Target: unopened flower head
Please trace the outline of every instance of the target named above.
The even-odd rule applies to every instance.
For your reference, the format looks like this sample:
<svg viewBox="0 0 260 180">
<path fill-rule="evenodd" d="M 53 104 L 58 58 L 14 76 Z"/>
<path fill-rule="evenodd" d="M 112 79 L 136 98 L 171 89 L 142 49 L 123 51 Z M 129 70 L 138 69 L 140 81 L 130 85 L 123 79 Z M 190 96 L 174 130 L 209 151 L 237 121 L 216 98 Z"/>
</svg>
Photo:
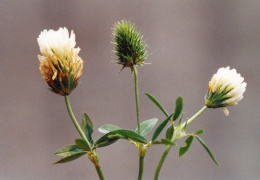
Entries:
<svg viewBox="0 0 260 180">
<path fill-rule="evenodd" d="M 205 99 L 205 105 L 210 108 L 215 108 L 222 107 L 225 114 L 228 115 L 229 113 L 226 107 L 227 106 L 232 106 L 237 104 L 243 97 L 244 92 L 245 92 L 247 84 L 244 82 L 244 78 L 238 73 L 237 73 L 235 69 L 230 69 L 230 67 L 225 67 L 227 68 L 221 68 L 216 72 L 218 73 L 214 74 L 210 82 L 209 81 L 208 90 Z"/>
<path fill-rule="evenodd" d="M 40 63 L 40 70 L 43 76 L 43 78 L 49 85 L 51 90 L 56 93 L 64 96 L 70 94 L 76 87 L 78 83 L 78 79 L 79 79 L 82 73 L 83 65 L 83 61 L 78 55 L 80 48 L 75 48 L 76 43 L 75 40 L 75 35 L 72 30 L 70 37 L 68 31 L 65 27 L 63 28 L 59 28 L 59 30 L 55 31 L 51 29 L 47 31 L 46 29 L 41 32 L 37 40 L 39 45 L 42 56 L 38 55 Z"/>
<path fill-rule="evenodd" d="M 128 67 L 132 68 L 134 64 L 135 65 L 141 65 L 145 64 L 144 62 L 148 55 L 147 52 L 147 45 L 140 34 L 134 26 L 135 25 L 131 25 L 131 23 L 124 20 L 120 22 L 116 23 L 113 29 L 113 43 L 115 46 L 115 53 L 117 57 L 117 63 L 123 65 L 123 69 L 124 67 Z"/>
</svg>

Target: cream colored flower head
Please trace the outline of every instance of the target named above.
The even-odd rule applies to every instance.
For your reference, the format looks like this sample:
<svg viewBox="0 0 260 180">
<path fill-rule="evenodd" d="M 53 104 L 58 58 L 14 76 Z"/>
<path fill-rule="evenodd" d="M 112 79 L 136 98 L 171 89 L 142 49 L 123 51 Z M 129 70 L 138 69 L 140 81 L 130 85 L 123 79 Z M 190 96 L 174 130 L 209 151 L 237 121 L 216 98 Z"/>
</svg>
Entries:
<svg viewBox="0 0 260 180">
<path fill-rule="evenodd" d="M 40 34 L 37 40 L 39 45 L 42 56 L 38 55 L 40 63 L 40 70 L 43 76 L 43 79 L 47 82 L 50 87 L 52 91 L 63 96 L 68 95 L 75 89 L 78 83 L 78 80 L 82 73 L 83 65 L 83 61 L 78 55 L 80 48 L 75 48 L 76 44 L 75 39 L 75 35 L 72 30 L 70 36 L 68 31 L 66 27 L 60 28 L 56 31 L 52 30 L 43 30 Z"/>
<path fill-rule="evenodd" d="M 210 108 L 215 108 L 222 107 L 223 110 L 226 115 L 230 114 L 226 106 L 232 106 L 237 104 L 243 97 L 243 95 L 246 89 L 247 84 L 244 82 L 244 78 L 238 73 L 237 73 L 236 69 L 230 69 L 230 67 L 225 67 L 227 68 L 221 68 L 216 72 L 218 73 L 214 74 L 210 82 L 209 81 L 208 90 L 205 99 L 205 105 Z"/>
</svg>

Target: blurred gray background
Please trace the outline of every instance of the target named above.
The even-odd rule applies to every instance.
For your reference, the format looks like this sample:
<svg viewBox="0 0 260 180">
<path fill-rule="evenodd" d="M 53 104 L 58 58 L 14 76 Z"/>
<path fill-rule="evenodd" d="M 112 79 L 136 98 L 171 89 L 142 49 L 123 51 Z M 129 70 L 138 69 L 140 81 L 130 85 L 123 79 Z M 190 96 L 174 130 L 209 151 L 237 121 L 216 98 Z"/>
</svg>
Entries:
<svg viewBox="0 0 260 180">
<path fill-rule="evenodd" d="M 147 60 L 153 64 L 139 68 L 140 99 L 141 121 L 155 117 L 159 118 L 160 122 L 164 120 L 164 116 L 148 99 L 143 93 L 147 91 L 155 96 L 170 113 L 174 108 L 175 100 L 179 95 L 184 97 L 184 117 L 189 118 L 202 107 L 208 83 L 214 73 L 221 67 L 231 66 L 244 76 L 248 85 L 242 101 L 236 106 L 229 108 L 230 114 L 227 118 L 221 109 L 209 109 L 191 124 L 187 131 L 191 133 L 201 128 L 206 132 L 200 136 L 211 149 L 220 165 L 216 166 L 201 145 L 195 140 L 187 154 L 180 158 L 178 156 L 178 148 L 172 148 L 162 168 L 160 179 L 164 180 L 173 179 L 233 180 L 260 179 L 260 115 L 259 111 L 260 73 L 260 1 L 184 1 L 121 1 L 117 0 L 105 1 L 86 1 L 12 0 L 0 0 L 0 56 L 0 86 L 0 179 L 39 180 L 65 180 L 98 179 L 94 167 L 87 157 L 65 164 L 52 165 L 60 158 L 52 154 L 59 148 L 73 143 L 75 138 L 79 136 L 67 113 L 64 98 L 47 90 L 47 84 L 41 77 L 37 55 L 40 54 L 37 38 L 42 30 L 66 27 L 75 32 L 77 45 L 81 48 L 80 55 L 84 61 L 83 75 L 80 79 L 81 84 L 70 96 L 72 107 L 77 118 L 80 119 L 82 113 L 86 111 L 94 122 L 94 139 L 100 138 L 102 134 L 97 131 L 98 127 L 108 123 L 129 129 L 136 129 L 134 89 L 134 79 L 128 68 L 118 74 L 121 67 L 113 62 L 111 29 L 116 22 L 124 19 L 129 20 L 137 26 L 149 45 L 148 52 L 151 54 Z M 137 180 L 138 166 L 138 155 L 136 147 L 122 140 L 113 145 L 97 150 L 103 170 L 107 180 Z M 143 180 L 152 180 L 158 162 L 164 150 L 164 146 L 152 146 L 146 153 Z M 182 140 L 178 146 L 184 145 Z"/>
</svg>

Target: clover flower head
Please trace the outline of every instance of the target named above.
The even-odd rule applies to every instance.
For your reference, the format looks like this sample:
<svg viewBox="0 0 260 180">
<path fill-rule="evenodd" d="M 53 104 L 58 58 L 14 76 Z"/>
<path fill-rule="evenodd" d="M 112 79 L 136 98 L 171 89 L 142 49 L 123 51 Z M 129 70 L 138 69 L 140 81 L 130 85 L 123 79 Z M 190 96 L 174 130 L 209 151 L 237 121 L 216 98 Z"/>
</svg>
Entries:
<svg viewBox="0 0 260 180">
<path fill-rule="evenodd" d="M 43 79 L 49 84 L 50 90 L 54 92 L 63 96 L 69 95 L 76 87 L 78 84 L 78 80 L 82 73 L 83 65 L 83 61 L 78 55 L 80 48 L 75 48 L 76 45 L 74 32 L 72 30 L 70 37 L 68 31 L 66 27 L 60 28 L 56 31 L 52 30 L 43 30 L 40 34 L 37 40 L 39 45 L 42 56 L 38 55 L 40 63 L 40 70 L 43 76 Z"/>
<path fill-rule="evenodd" d="M 221 68 L 216 72 L 218 73 L 214 74 L 210 82 L 209 81 L 208 90 L 205 99 L 205 105 L 210 108 L 215 108 L 222 107 L 223 110 L 225 114 L 226 115 L 230 114 L 226 106 L 232 106 L 237 104 L 243 97 L 243 95 L 246 89 L 247 84 L 244 82 L 244 78 L 238 73 L 237 73 L 236 69 L 230 69 L 230 67 L 225 67 L 227 68 Z"/>
<path fill-rule="evenodd" d="M 132 65 L 137 65 L 142 66 L 140 65 L 146 64 L 144 62 L 148 55 L 147 53 L 147 49 L 148 47 L 143 38 L 137 30 L 136 27 L 129 22 L 124 20 L 122 20 L 122 21 L 115 24 L 112 35 L 113 35 L 113 43 L 115 46 L 115 51 L 114 51 L 117 57 L 117 63 L 123 65 L 123 68 L 128 67 L 132 68 L 134 66 Z"/>
</svg>

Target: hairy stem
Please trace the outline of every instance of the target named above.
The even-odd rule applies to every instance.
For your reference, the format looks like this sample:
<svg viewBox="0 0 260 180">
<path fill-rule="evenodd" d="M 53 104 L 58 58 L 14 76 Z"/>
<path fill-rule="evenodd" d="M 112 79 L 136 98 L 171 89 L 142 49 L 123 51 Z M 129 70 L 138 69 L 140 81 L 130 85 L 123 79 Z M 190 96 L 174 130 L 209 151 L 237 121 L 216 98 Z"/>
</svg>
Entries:
<svg viewBox="0 0 260 180">
<path fill-rule="evenodd" d="M 140 124 L 140 113 L 139 102 L 139 98 L 138 83 L 138 75 L 137 70 L 135 65 L 133 65 L 133 69 L 135 77 L 135 92 L 136 106 L 137 122 L 138 127 L 138 131 L 139 135 L 141 133 Z"/>
<path fill-rule="evenodd" d="M 199 116 L 207 109 L 207 106 L 202 106 L 204 107 L 200 110 L 194 115 L 189 119 L 187 121 L 187 125 L 188 125 Z"/>
<path fill-rule="evenodd" d="M 138 133 L 141 134 L 140 123 L 140 116 L 139 99 L 138 82 L 138 76 L 137 69 L 135 65 L 132 66 L 135 78 L 135 92 L 136 106 L 137 122 L 138 129 Z M 138 150 L 139 152 L 139 169 L 138 180 L 141 180 L 142 179 L 143 171 L 144 161 L 145 151 L 143 154 L 143 144 L 139 144 Z"/>
</svg>

